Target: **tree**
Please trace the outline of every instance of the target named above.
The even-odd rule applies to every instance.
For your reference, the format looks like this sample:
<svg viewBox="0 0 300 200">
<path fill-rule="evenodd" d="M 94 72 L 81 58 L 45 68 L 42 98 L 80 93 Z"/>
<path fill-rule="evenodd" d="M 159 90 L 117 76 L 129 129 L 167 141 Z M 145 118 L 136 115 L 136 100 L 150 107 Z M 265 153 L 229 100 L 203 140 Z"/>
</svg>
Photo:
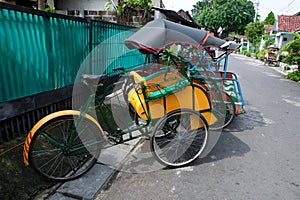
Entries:
<svg viewBox="0 0 300 200">
<path fill-rule="evenodd" d="M 275 23 L 275 19 L 276 21 L 274 13 L 271 11 L 268 15 L 264 21 L 264 24 L 267 25 L 274 25 Z"/>
<path fill-rule="evenodd" d="M 245 34 L 248 38 L 251 43 L 256 47 L 259 43 L 261 40 L 262 36 L 264 33 L 264 24 L 262 22 L 258 22 L 258 21 L 256 22 L 252 22 L 247 25 L 245 29 Z"/>
<path fill-rule="evenodd" d="M 255 14 L 254 6 L 251 1 L 243 0 L 202 0 L 197 2 L 192 11 L 192 14 L 196 21 L 201 26 L 206 28 L 213 32 L 217 35 L 219 34 L 218 30 L 223 30 L 222 37 L 227 37 L 230 32 L 234 32 L 240 34 L 244 34 L 245 26 L 249 23 L 253 21 Z"/>
<path fill-rule="evenodd" d="M 118 5 L 116 6 L 114 5 L 115 8 L 117 12 L 118 22 L 118 23 L 131 25 L 132 17 L 132 16 L 137 14 L 137 15 L 141 16 L 141 20 L 142 24 L 144 24 L 148 22 L 151 17 L 152 1 L 153 0 L 118 0 Z M 108 1 L 104 6 L 104 10 L 108 10 L 113 4 L 112 1 Z"/>
</svg>

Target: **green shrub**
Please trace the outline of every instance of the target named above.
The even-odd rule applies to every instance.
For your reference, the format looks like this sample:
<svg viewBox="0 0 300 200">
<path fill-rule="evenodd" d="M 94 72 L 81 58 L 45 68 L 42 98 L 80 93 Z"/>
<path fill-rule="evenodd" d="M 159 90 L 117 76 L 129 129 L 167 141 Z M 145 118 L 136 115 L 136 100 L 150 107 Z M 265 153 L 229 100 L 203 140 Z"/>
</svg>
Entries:
<svg viewBox="0 0 300 200">
<path fill-rule="evenodd" d="M 300 81 L 300 71 L 298 70 L 295 71 L 290 73 L 285 77 L 287 78 L 294 81 L 298 81 L 296 82 Z"/>
<path fill-rule="evenodd" d="M 251 57 L 251 52 L 250 51 L 246 51 L 245 54 L 247 57 Z"/>
<path fill-rule="evenodd" d="M 288 54 L 282 61 L 290 65 L 295 64 L 300 68 L 300 34 L 298 33 L 291 33 L 290 35 L 294 36 L 295 38 L 295 39 L 290 41 L 283 46 L 280 51 L 281 52 L 282 52 L 286 51 Z"/>
<path fill-rule="evenodd" d="M 288 55 L 282 54 L 280 54 L 278 58 L 279 62 L 283 62 L 287 56 Z"/>
<path fill-rule="evenodd" d="M 265 49 L 261 49 L 263 50 L 258 53 L 258 57 L 264 58 L 263 57 L 265 56 L 266 52 L 266 50 Z"/>
</svg>

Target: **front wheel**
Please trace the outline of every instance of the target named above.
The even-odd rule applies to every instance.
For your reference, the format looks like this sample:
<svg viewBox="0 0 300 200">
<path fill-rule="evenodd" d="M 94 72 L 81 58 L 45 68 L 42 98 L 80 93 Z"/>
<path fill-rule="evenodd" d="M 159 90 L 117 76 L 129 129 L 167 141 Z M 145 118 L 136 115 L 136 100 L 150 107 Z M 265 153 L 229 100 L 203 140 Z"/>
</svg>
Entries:
<svg viewBox="0 0 300 200">
<path fill-rule="evenodd" d="M 154 127 L 153 132 L 150 143 L 150 147 L 154 157 L 162 164 L 166 166 L 179 167 L 186 165 L 190 163 L 200 156 L 206 146 L 208 137 L 208 128 L 207 123 L 205 119 L 200 113 L 193 110 L 187 109 L 180 109 L 172 111 L 158 121 Z"/>
<path fill-rule="evenodd" d="M 32 139 L 29 149 L 29 163 L 38 174 L 50 180 L 59 181 L 67 181 L 75 179 L 81 176 L 92 168 L 96 162 L 100 154 L 101 144 L 101 134 L 97 126 L 91 121 L 83 117 L 69 115 L 67 116 L 59 116 L 46 123 L 37 130 Z"/>
</svg>

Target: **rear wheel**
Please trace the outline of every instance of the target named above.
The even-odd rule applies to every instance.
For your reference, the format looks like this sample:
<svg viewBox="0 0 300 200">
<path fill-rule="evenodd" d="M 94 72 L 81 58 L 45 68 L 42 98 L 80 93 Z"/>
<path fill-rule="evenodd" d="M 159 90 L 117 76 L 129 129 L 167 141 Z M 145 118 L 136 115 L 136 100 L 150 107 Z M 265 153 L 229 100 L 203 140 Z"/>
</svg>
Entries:
<svg viewBox="0 0 300 200">
<path fill-rule="evenodd" d="M 42 176 L 48 179 L 58 181 L 66 181 L 78 178 L 91 169 L 96 162 L 100 154 L 101 146 L 101 134 L 97 126 L 91 121 L 86 118 L 71 115 L 69 116 L 59 116 L 49 121 L 37 130 L 32 139 L 29 149 L 29 163 L 34 169 L 38 173 Z M 80 123 L 77 128 L 76 127 L 76 123 Z"/>
<path fill-rule="evenodd" d="M 214 92 L 209 91 L 208 93 L 209 93 L 211 99 L 213 111 L 215 111 L 213 113 L 217 116 L 218 120 L 217 122 L 210 127 L 210 130 L 217 130 L 225 128 L 230 125 L 233 121 L 235 117 L 236 109 L 235 104 L 232 98 L 229 94 L 224 91 L 221 91 L 220 94 L 221 98 Z M 219 107 L 223 105 L 224 104 L 225 105 L 225 109 Z"/>
<path fill-rule="evenodd" d="M 233 121 L 234 120 L 236 111 L 235 104 L 232 98 L 228 93 L 224 92 L 223 91 L 222 97 L 226 107 L 226 111 L 224 123 L 224 127 L 222 128 L 225 128 L 230 125 Z"/>
<path fill-rule="evenodd" d="M 204 149 L 207 143 L 208 135 L 208 130 L 207 123 L 204 117 L 198 112 L 188 109 L 179 109 L 171 112 L 162 118 L 158 120 L 154 128 L 150 143 L 151 150 L 155 158 L 162 164 L 166 166 L 180 167 L 186 165 L 190 163 L 200 156 Z"/>
</svg>

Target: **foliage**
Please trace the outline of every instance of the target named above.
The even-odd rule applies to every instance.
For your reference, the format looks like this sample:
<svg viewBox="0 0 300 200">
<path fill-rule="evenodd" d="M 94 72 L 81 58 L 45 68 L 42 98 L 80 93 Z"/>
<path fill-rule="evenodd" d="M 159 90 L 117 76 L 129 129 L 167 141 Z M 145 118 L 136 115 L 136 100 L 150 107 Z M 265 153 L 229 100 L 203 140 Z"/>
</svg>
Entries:
<svg viewBox="0 0 300 200">
<path fill-rule="evenodd" d="M 287 51 L 285 55 L 285 52 L 281 52 L 278 57 L 279 62 L 283 62 L 284 58 L 285 60 L 287 56 L 288 54 Z"/>
<path fill-rule="evenodd" d="M 245 34 L 248 38 L 249 40 L 253 45 L 255 47 L 260 43 L 262 35 L 263 35 L 264 31 L 264 24 L 262 22 L 258 22 L 252 22 L 247 25 L 245 29 Z"/>
<path fill-rule="evenodd" d="M 55 13 L 55 8 L 53 7 L 47 7 L 49 8 L 45 8 L 44 11 L 46 12 Z"/>
<path fill-rule="evenodd" d="M 135 8 L 136 9 L 151 10 L 152 6 L 152 0 L 122 0 L 124 1 L 119 1 L 119 4 L 116 9 L 117 9 L 118 16 L 119 15 L 121 15 L 127 7 Z M 104 10 L 108 10 L 112 6 L 112 2 L 110 1 L 104 5 Z"/>
<path fill-rule="evenodd" d="M 289 53 L 288 54 L 284 60 L 282 61 L 285 62 L 288 64 L 296 64 L 298 66 L 298 70 L 300 70 L 300 35 L 299 33 L 291 33 L 291 35 L 295 36 L 295 40 L 290 41 L 283 46 L 280 51 L 281 52 L 285 51 Z"/>
<path fill-rule="evenodd" d="M 265 56 L 266 52 L 265 48 L 264 50 L 263 48 L 261 51 L 257 53 L 257 57 L 259 57 L 263 58 Z"/>
<path fill-rule="evenodd" d="M 140 17 L 141 15 L 141 23 L 144 24 L 151 18 L 151 14 L 150 14 L 152 7 L 152 0 L 118 0 L 118 4 L 115 8 L 117 12 L 118 18 L 118 23 L 124 24 L 131 25 L 130 22 L 132 21 L 132 17 L 136 12 Z M 106 10 L 110 9 L 112 5 L 113 5 L 111 0 L 104 5 L 104 10 Z"/>
<path fill-rule="evenodd" d="M 264 24 L 267 25 L 274 25 L 276 20 L 275 17 L 274 13 L 271 11 L 268 15 L 264 21 Z"/>
<path fill-rule="evenodd" d="M 248 23 L 252 22 L 255 14 L 253 3 L 251 1 L 243 0 L 201 0 L 197 2 L 192 11 L 192 15 L 201 26 L 206 28 L 213 32 L 217 35 L 218 34 L 218 30 L 221 26 L 223 30 L 222 36 L 227 37 L 230 32 L 234 32 L 240 34 L 244 34 L 245 27 Z"/>
<path fill-rule="evenodd" d="M 298 70 L 288 74 L 287 77 L 287 78 L 292 80 L 295 81 L 300 81 L 300 34 L 298 33 L 291 33 L 291 35 L 295 36 L 295 40 L 290 41 L 283 46 L 280 51 L 280 53 L 285 52 L 285 51 L 289 53 L 284 57 L 282 61 L 288 64 L 295 64 L 298 66 Z"/>
<path fill-rule="evenodd" d="M 291 80 L 299 82 L 300 80 L 300 70 L 296 70 L 296 71 L 290 73 L 285 77 Z"/>
<path fill-rule="evenodd" d="M 275 39 L 268 34 L 265 34 L 264 39 L 265 37 L 265 43 L 263 47 L 264 48 L 266 49 L 267 47 L 275 43 Z"/>
<path fill-rule="evenodd" d="M 245 56 L 250 57 L 251 56 L 251 52 L 247 50 L 244 50 L 243 53 Z"/>
<path fill-rule="evenodd" d="M 124 0 L 124 3 L 128 5 L 128 6 L 135 7 L 141 7 L 139 8 L 150 10 L 152 7 L 152 0 Z"/>
</svg>

